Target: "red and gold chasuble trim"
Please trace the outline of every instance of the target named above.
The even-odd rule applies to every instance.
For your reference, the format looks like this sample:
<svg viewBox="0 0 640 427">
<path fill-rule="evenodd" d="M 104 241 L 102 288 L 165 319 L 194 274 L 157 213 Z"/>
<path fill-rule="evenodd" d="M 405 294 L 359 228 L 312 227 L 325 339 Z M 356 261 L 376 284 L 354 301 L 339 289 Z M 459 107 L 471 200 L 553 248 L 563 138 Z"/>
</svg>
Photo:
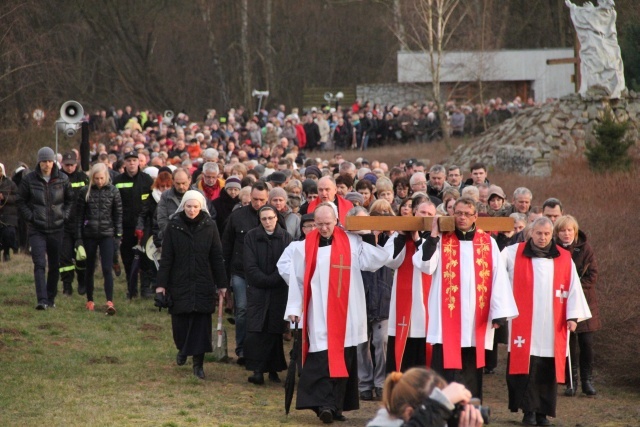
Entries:
<svg viewBox="0 0 640 427">
<path fill-rule="evenodd" d="M 509 375 L 528 374 L 529 370 L 532 324 L 534 303 L 533 298 L 533 291 L 534 283 L 532 259 L 522 254 L 527 243 L 520 243 L 517 249 L 514 265 L 513 292 L 519 315 L 511 321 L 511 344 L 509 368 Z M 567 336 L 566 301 L 570 287 L 572 270 L 571 255 L 568 251 L 558 247 L 561 255 L 553 259 L 554 263 L 553 291 L 554 337 L 554 353 L 557 383 L 565 383 L 565 371 Z"/>
<path fill-rule="evenodd" d="M 454 232 L 442 234 L 442 329 L 444 364 L 444 369 L 462 369 L 461 346 L 461 329 L 462 315 L 460 307 L 460 242 Z M 475 310 L 476 367 L 481 369 L 485 364 L 485 354 L 484 349 L 486 329 L 488 322 L 493 274 L 492 244 L 490 235 L 481 230 L 476 230 L 472 243 L 473 247 L 475 282 Z"/>
<path fill-rule="evenodd" d="M 344 378 L 349 376 L 344 359 L 344 342 L 345 342 L 351 269 L 351 258 L 350 243 L 346 232 L 337 226 L 333 233 L 331 248 L 329 283 L 327 305 L 327 336 L 329 373 L 331 378 Z M 305 242 L 305 271 L 303 289 L 303 314 L 304 318 L 302 335 L 303 339 L 302 347 L 303 351 L 302 360 L 304 365 L 309 348 L 307 333 L 308 318 L 307 314 L 312 292 L 311 281 L 315 271 L 320 234 L 318 230 L 314 230 L 307 235 Z"/>
</svg>

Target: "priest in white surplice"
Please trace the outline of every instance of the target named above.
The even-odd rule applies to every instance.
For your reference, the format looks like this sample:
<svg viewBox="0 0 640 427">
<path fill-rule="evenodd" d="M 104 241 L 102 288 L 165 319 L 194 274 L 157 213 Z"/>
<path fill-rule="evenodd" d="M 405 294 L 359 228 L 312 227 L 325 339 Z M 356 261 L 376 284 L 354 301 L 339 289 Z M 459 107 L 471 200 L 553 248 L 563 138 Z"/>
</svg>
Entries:
<svg viewBox="0 0 640 427">
<path fill-rule="evenodd" d="M 290 280 L 287 306 L 285 312 L 286 319 L 296 320 L 303 316 L 302 352 L 303 366 L 297 392 L 296 409 L 312 409 L 324 423 L 345 419 L 341 412 L 359 408 L 357 360 L 357 345 L 367 340 L 367 318 L 364 288 L 360 270 L 375 271 L 385 264 L 389 255 L 381 248 L 376 247 L 373 234 L 364 236 L 348 233 L 337 226 L 337 216 L 333 205 L 322 203 L 315 209 L 314 214 L 316 229 L 307 235 L 304 244 L 298 244 L 284 254 L 291 260 L 280 260 L 278 265 L 291 270 L 279 272 Z"/>
<path fill-rule="evenodd" d="M 551 425 L 546 416 L 556 417 L 557 382 L 569 381 L 565 376 L 565 363 L 568 353 L 567 338 L 569 330 L 574 331 L 578 322 L 590 318 L 591 314 L 574 264 L 570 253 L 555 244 L 552 238 L 554 225 L 547 217 L 540 217 L 532 225 L 531 238 L 526 242 L 506 247 L 502 253 L 520 313 L 519 317 L 510 321 L 509 357 L 507 367 L 507 381 L 509 392 L 509 408 L 513 413 L 522 408 L 524 414 L 523 423 L 527 425 Z"/>
<path fill-rule="evenodd" d="M 432 276 L 423 273 L 413 265 L 412 257 L 424 241 L 424 235 L 416 231 L 404 233 L 394 233 L 386 243 L 384 248 L 390 256 L 386 266 L 396 270 L 391 295 L 388 325 L 388 341 L 386 365 L 387 373 L 398 371 L 404 372 L 411 367 L 430 366 L 430 354 L 427 350 L 426 333 L 428 318 L 426 307 L 431 284 Z M 432 216 L 436 215 L 436 206 L 427 198 L 413 206 L 414 215 L 420 217 Z"/>
<path fill-rule="evenodd" d="M 429 321 L 426 341 L 433 345 L 431 367 L 448 381 L 462 383 L 471 391 L 473 396 L 482 399 L 482 369 L 485 364 L 485 349 L 493 349 L 494 328 L 506 325 L 506 320 L 519 315 L 496 242 L 489 234 L 475 227 L 477 216 L 475 201 L 468 198 L 459 198 L 454 205 L 455 231 L 440 234 L 436 216 L 433 222 L 430 236 L 413 258 L 414 265 L 423 272 L 432 276 L 432 281 L 428 304 Z"/>
</svg>

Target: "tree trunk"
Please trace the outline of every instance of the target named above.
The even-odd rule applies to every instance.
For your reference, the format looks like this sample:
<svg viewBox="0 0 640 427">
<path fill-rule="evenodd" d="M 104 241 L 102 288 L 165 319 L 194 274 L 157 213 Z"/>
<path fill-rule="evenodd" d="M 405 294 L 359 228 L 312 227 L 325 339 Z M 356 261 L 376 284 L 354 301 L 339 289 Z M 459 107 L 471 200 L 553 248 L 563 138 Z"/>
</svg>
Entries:
<svg viewBox="0 0 640 427">
<path fill-rule="evenodd" d="M 395 28 L 396 33 L 399 44 L 400 50 L 408 50 L 408 45 L 407 45 L 405 29 L 403 23 L 401 8 L 400 0 L 393 0 L 393 12 Z"/>
<path fill-rule="evenodd" d="M 248 21 L 248 0 L 241 0 L 241 33 L 240 40 L 242 63 L 242 99 L 248 111 L 250 111 L 252 103 L 251 90 L 250 52 L 249 50 L 248 35 L 249 24 Z"/>
<path fill-rule="evenodd" d="M 222 103 L 222 108 L 226 111 L 230 106 L 229 91 L 225 75 L 221 63 L 217 45 L 215 31 L 211 22 L 211 0 L 200 0 L 200 4 L 202 13 L 202 17 L 208 34 L 208 47 L 211 55 L 213 70 L 217 77 L 219 86 L 218 94 Z M 211 98 L 212 105 L 216 105 L 215 95 Z"/>
<path fill-rule="evenodd" d="M 266 24 L 265 33 L 265 62 L 267 79 L 266 84 L 266 90 L 270 91 L 270 96 L 277 96 L 276 80 L 274 66 L 274 50 L 272 44 L 272 14 L 273 7 L 272 0 L 266 0 L 265 5 Z"/>
</svg>

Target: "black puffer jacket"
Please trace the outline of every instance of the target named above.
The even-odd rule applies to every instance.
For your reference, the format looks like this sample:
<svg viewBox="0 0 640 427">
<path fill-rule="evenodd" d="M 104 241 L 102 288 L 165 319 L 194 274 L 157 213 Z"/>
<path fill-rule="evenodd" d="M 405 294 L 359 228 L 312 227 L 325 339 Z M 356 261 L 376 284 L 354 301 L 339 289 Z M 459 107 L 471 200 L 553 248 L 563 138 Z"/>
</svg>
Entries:
<svg viewBox="0 0 640 427">
<path fill-rule="evenodd" d="M 201 212 L 195 220 L 189 220 L 182 211 L 171 219 L 165 231 L 162 249 L 162 255 L 157 280 L 157 286 L 165 288 L 167 294 L 171 299 L 173 304 L 169 309 L 170 314 L 203 313 L 212 313 L 216 304 L 216 288 L 227 288 L 228 282 L 226 277 L 221 244 L 217 228 L 214 222 L 206 212 Z"/>
<path fill-rule="evenodd" d="M 268 235 L 262 226 L 256 227 L 248 233 L 244 241 L 244 265 L 247 284 L 247 331 L 252 332 L 260 332 L 279 333 L 283 332 L 283 321 L 288 295 L 288 285 L 280 275 L 275 265 L 292 239 L 288 232 L 278 225 L 272 235 Z M 268 326 L 267 330 L 263 331 L 265 322 Z"/>
<path fill-rule="evenodd" d="M 9 226 L 18 227 L 18 222 L 17 197 L 18 187 L 10 178 L 0 175 L 0 192 L 3 196 L 3 198 L 0 202 L 0 222 Z"/>
<path fill-rule="evenodd" d="M 123 231 L 122 222 L 122 204 L 119 191 L 112 184 L 107 184 L 100 188 L 94 185 L 92 187 L 87 201 L 87 193 L 90 187 L 85 185 L 80 191 L 76 203 L 76 208 L 77 228 L 76 237 L 80 239 L 85 238 L 97 239 L 107 237 L 117 237 L 122 236 Z"/>
<path fill-rule="evenodd" d="M 69 218 L 70 212 L 73 207 L 73 196 L 67 176 L 54 165 L 49 182 L 44 181 L 39 164 L 35 170 L 23 177 L 19 189 L 17 202 L 20 216 L 33 228 L 43 233 L 53 233 L 63 230 L 65 220 Z"/>
<path fill-rule="evenodd" d="M 232 198 L 224 188 L 220 193 L 219 197 L 212 201 L 212 205 L 216 211 L 216 219 L 215 219 L 220 235 L 223 235 L 224 228 L 228 218 L 231 214 L 235 205 L 239 202 L 239 197 Z"/>
</svg>

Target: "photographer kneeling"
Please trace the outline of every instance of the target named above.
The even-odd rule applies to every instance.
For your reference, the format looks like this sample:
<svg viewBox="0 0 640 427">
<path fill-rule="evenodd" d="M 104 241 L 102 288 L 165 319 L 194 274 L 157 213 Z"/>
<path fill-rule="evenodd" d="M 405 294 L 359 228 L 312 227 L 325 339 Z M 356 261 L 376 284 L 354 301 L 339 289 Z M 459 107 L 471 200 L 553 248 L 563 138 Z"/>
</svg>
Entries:
<svg viewBox="0 0 640 427">
<path fill-rule="evenodd" d="M 373 420 L 368 423 L 366 427 L 442 427 L 447 425 L 465 427 L 478 427 L 483 425 L 483 417 L 480 410 L 469 403 L 472 397 L 471 392 L 459 383 L 452 383 L 447 385 L 446 381 L 433 371 L 425 368 L 412 368 L 403 373 L 393 372 L 387 376 L 384 386 L 382 402 L 383 406 L 378 412 Z"/>
</svg>

